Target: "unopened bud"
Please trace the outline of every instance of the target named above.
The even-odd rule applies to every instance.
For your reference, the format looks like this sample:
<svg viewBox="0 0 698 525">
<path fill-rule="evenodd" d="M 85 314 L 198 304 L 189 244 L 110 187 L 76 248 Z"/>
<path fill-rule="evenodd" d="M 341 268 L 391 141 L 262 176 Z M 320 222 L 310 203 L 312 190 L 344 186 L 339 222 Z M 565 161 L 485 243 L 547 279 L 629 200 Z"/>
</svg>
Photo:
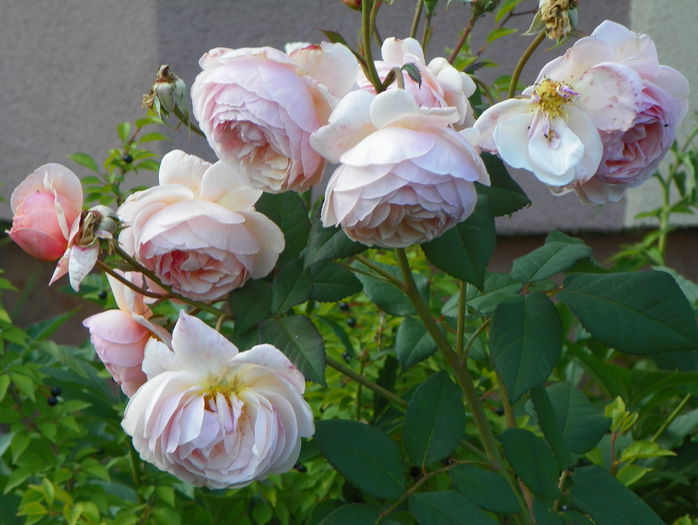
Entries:
<svg viewBox="0 0 698 525">
<path fill-rule="evenodd" d="M 177 108 L 183 115 L 188 115 L 187 91 L 187 87 L 183 80 L 175 75 L 171 70 L 168 65 L 162 65 L 157 73 L 156 80 L 148 94 L 144 95 L 143 100 L 143 105 L 150 109 L 154 109 L 160 117 L 163 110 L 167 113 L 174 113 Z"/>
<path fill-rule="evenodd" d="M 361 0 L 343 0 L 344 4 L 348 6 L 350 8 L 359 11 L 361 10 L 361 6 L 362 2 Z"/>
</svg>

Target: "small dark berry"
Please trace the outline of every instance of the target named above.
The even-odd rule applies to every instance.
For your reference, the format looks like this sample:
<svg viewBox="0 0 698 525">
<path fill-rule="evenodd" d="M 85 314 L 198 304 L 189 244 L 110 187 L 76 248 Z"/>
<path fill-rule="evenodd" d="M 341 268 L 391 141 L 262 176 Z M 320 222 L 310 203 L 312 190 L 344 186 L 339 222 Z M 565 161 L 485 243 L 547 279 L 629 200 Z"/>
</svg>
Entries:
<svg viewBox="0 0 698 525">
<path fill-rule="evenodd" d="M 348 319 L 347 320 L 347 325 L 351 328 L 355 327 L 357 322 L 355 318 L 350 318 Z"/>
<path fill-rule="evenodd" d="M 122 161 L 127 164 L 129 164 L 133 162 L 133 158 L 132 155 L 128 154 L 126 154 L 122 156 Z"/>
<path fill-rule="evenodd" d="M 100 300 L 104 300 L 106 299 L 108 295 L 106 291 L 104 290 L 103 290 L 99 292 L 98 297 Z"/>
<path fill-rule="evenodd" d="M 57 387 L 53 387 L 50 392 L 51 392 L 52 396 L 56 397 L 61 395 L 62 391 L 62 390 L 60 387 L 56 386 Z"/>
<path fill-rule="evenodd" d="M 54 396 L 52 396 L 47 399 L 47 404 L 50 406 L 56 406 L 58 403 L 58 399 Z"/>
<path fill-rule="evenodd" d="M 346 363 L 350 362 L 352 358 L 352 356 L 349 352 L 344 352 L 342 355 L 342 357 Z"/>
<path fill-rule="evenodd" d="M 499 407 L 495 409 L 495 413 L 500 416 L 503 415 L 504 415 L 505 412 L 503 408 L 501 407 Z"/>
<path fill-rule="evenodd" d="M 299 463 L 294 466 L 294 469 L 301 473 L 306 473 L 307 471 L 307 467 L 306 467 L 302 464 Z"/>
<path fill-rule="evenodd" d="M 340 302 L 339 305 L 340 310 L 345 311 L 349 310 L 349 304 L 346 302 Z"/>
<path fill-rule="evenodd" d="M 419 478 L 421 474 L 420 468 L 416 466 L 412 466 L 409 472 L 411 477 L 412 476 L 414 478 Z"/>
</svg>

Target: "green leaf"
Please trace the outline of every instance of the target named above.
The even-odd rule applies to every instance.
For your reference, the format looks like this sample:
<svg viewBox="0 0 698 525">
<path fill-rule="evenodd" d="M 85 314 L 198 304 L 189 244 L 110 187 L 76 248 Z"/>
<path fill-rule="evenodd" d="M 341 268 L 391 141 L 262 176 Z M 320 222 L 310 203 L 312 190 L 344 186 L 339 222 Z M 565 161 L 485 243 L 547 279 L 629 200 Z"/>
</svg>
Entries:
<svg viewBox="0 0 698 525">
<path fill-rule="evenodd" d="M 562 348 L 562 328 L 560 319 L 555 306 L 543 292 L 534 292 L 499 305 L 494 313 L 490 338 L 492 361 L 506 388 L 510 399 L 513 403 L 528 390 L 543 383 L 557 362 Z"/>
<path fill-rule="evenodd" d="M 474 505 L 466 496 L 459 492 L 451 490 L 446 491 L 417 493 L 410 497 L 409 502 L 410 509 L 416 516 L 421 525 L 497 525 L 497 521 Z"/>
<path fill-rule="evenodd" d="M 310 298 L 312 283 L 310 279 L 305 273 L 302 259 L 298 258 L 291 261 L 283 267 L 275 277 L 272 286 L 272 296 L 271 309 L 273 314 L 280 314 L 289 310 L 292 306 L 304 302 Z"/>
<path fill-rule="evenodd" d="M 168 141 L 170 137 L 168 137 L 162 133 L 158 132 L 150 132 L 143 135 L 138 138 L 137 142 L 142 143 L 157 141 Z"/>
<path fill-rule="evenodd" d="M 364 504 L 355 504 L 350 504 L 344 505 L 327 515 L 318 525 L 375 525 L 380 520 L 380 511 L 374 508 Z"/>
<path fill-rule="evenodd" d="M 117 125 L 117 132 L 120 139 L 123 143 L 127 142 L 130 136 L 131 130 L 131 124 L 128 122 L 122 122 Z"/>
<path fill-rule="evenodd" d="M 28 335 L 35 341 L 41 341 L 49 338 L 53 334 L 81 309 L 80 305 L 64 313 L 52 318 L 31 325 L 27 330 Z"/>
<path fill-rule="evenodd" d="M 617 472 L 616 477 L 621 483 L 627 487 L 642 479 L 642 478 L 653 469 L 630 463 L 621 467 Z"/>
<path fill-rule="evenodd" d="M 400 325 L 397 332 L 395 345 L 397 356 L 403 369 L 406 369 L 434 354 L 437 348 L 436 344 L 421 320 L 413 317 L 407 317 Z"/>
<path fill-rule="evenodd" d="M 358 272 L 357 277 L 362 283 L 364 288 L 364 292 L 376 305 L 387 313 L 397 316 L 406 316 L 416 314 L 416 310 L 407 296 L 393 284 L 383 278 L 366 275 Z M 414 274 L 415 283 L 420 294 L 428 303 L 428 281 L 422 274 Z M 379 263 L 374 263 L 393 276 L 399 279 L 403 276 L 397 267 Z M 351 266 L 371 274 L 372 270 L 356 260 Z"/>
<path fill-rule="evenodd" d="M 589 518 L 582 514 L 578 512 L 572 511 L 567 511 L 562 514 L 563 520 L 566 525 L 596 525 Z"/>
<path fill-rule="evenodd" d="M 577 260 L 591 256 L 592 249 L 579 240 L 564 235 L 562 239 L 557 231 L 547 236 L 545 245 L 513 261 L 511 276 L 522 282 L 530 282 L 545 279 L 557 273 L 570 268 Z"/>
<path fill-rule="evenodd" d="M 282 265 L 287 261 L 298 256 L 306 245 L 311 227 L 308 217 L 308 210 L 303 200 L 298 193 L 291 191 L 277 194 L 264 193 L 255 205 L 255 209 L 268 217 L 277 224 L 284 234 L 285 242 L 285 248 L 280 256 L 278 266 Z"/>
<path fill-rule="evenodd" d="M 477 190 L 480 195 L 486 195 L 489 199 L 490 204 L 493 214 L 498 217 L 511 214 L 531 204 L 530 200 L 518 184 L 510 176 L 503 162 L 497 156 L 484 152 L 481 156 L 485 164 L 487 170 L 490 176 L 491 186 L 476 185 Z"/>
<path fill-rule="evenodd" d="M 7 374 L 3 374 L 5 375 L 0 376 L 0 403 L 4 398 L 5 396 L 10 383 L 10 378 Z"/>
<path fill-rule="evenodd" d="M 590 516 L 597 524 L 630 525 L 660 525 L 664 523 L 654 511 L 636 495 L 606 471 L 596 466 L 591 466 L 576 469 L 572 476 L 573 485 L 569 492 L 569 497 L 572 503 L 582 511 Z"/>
<path fill-rule="evenodd" d="M 67 158 L 82 166 L 87 168 L 92 171 L 96 173 L 100 172 L 97 162 L 95 161 L 93 157 L 85 153 L 74 153 L 76 154 L 67 155 Z"/>
<path fill-rule="evenodd" d="M 133 167 L 137 170 L 141 170 L 158 172 L 160 167 L 160 162 L 152 159 L 148 159 L 141 162 Z"/>
<path fill-rule="evenodd" d="M 551 499 L 560 498 L 560 492 L 557 486 L 560 471 L 557 466 L 557 462 L 552 452 L 543 439 L 537 437 L 527 430 L 516 428 L 510 428 L 501 433 L 498 438 L 502 445 L 506 456 L 510 464 L 519 478 L 535 493 Z"/>
<path fill-rule="evenodd" d="M 271 309 L 272 293 L 272 284 L 268 282 L 259 280 L 249 280 L 243 288 L 233 291 L 228 298 L 235 320 L 235 331 L 241 333 L 248 330 L 272 315 Z"/>
<path fill-rule="evenodd" d="M 20 392 L 31 400 L 35 402 L 35 385 L 33 379 L 25 375 L 14 372 L 10 372 L 10 376 L 14 384 Z"/>
<path fill-rule="evenodd" d="M 496 242 L 496 235 L 493 215 L 487 197 L 480 196 L 474 212 L 465 220 L 435 239 L 421 245 L 422 249 L 431 263 L 455 278 L 472 283 L 482 290 L 485 280 L 485 270 L 493 253 Z"/>
<path fill-rule="evenodd" d="M 360 292 L 362 288 L 361 282 L 357 279 L 351 271 L 346 268 L 331 262 L 326 261 L 314 265 L 308 269 L 308 271 L 312 284 L 310 298 L 317 301 L 324 302 L 335 302 Z"/>
<path fill-rule="evenodd" d="M 572 311 L 591 334 L 606 344 L 622 352 L 633 354 L 649 354 L 674 351 L 695 350 L 698 346 L 698 330 L 692 308 L 670 274 L 660 271 L 649 270 L 642 272 L 607 274 L 570 274 L 564 281 L 564 289 L 558 296 Z"/>
<path fill-rule="evenodd" d="M 666 456 L 676 456 L 676 453 L 670 450 L 665 449 L 657 443 L 649 441 L 635 441 L 623 450 L 620 459 L 621 462 L 632 461 L 643 458 L 652 458 Z"/>
<path fill-rule="evenodd" d="M 455 487 L 466 495 L 469 499 L 482 508 L 501 513 L 516 513 L 521 511 L 515 495 L 506 480 L 501 475 L 472 464 L 461 464 L 450 470 L 450 474 Z"/>
<path fill-rule="evenodd" d="M 349 239 L 343 231 L 339 228 L 323 228 L 318 218 L 312 225 L 307 244 L 307 249 L 305 253 L 305 266 L 309 267 L 320 261 L 347 257 L 364 251 L 369 247 Z"/>
<path fill-rule="evenodd" d="M 448 456 L 455 448 L 463 437 L 465 430 L 465 413 L 460 389 L 456 386 L 445 371 L 440 371 L 430 377 L 417 388 L 410 399 L 405 417 L 403 429 L 403 444 L 406 451 L 412 460 L 420 466 L 425 466 Z"/>
<path fill-rule="evenodd" d="M 323 454 L 335 468 L 355 486 L 379 498 L 399 498 L 404 491 L 404 479 L 398 445 L 384 433 L 376 428 L 362 423 L 345 420 L 324 420 L 317 423 L 315 438 Z"/>
<path fill-rule="evenodd" d="M 294 363 L 307 379 L 324 385 L 325 355 L 324 344 L 322 338 L 310 320 L 304 316 L 293 316 L 276 319 L 270 319 L 263 322 L 260 327 L 260 337 L 263 342 L 271 344 L 278 348 Z"/>
<path fill-rule="evenodd" d="M 570 458 L 567 446 L 564 440 L 562 426 L 558 419 L 546 390 L 543 386 L 537 386 L 531 390 L 531 399 L 537 415 L 539 425 L 557 460 L 561 470 L 570 466 Z"/>
<path fill-rule="evenodd" d="M 495 16 L 495 21 L 499 22 L 521 3 L 522 0 L 506 0 L 502 2 Z"/>
<path fill-rule="evenodd" d="M 490 32 L 486 39 L 487 42 L 490 43 L 508 35 L 513 34 L 518 32 L 518 29 L 512 28 L 501 27 L 494 30 Z"/>
<path fill-rule="evenodd" d="M 576 454 L 583 454 L 594 448 L 609 429 L 610 419 L 604 416 L 602 411 L 593 406 L 583 393 L 569 383 L 558 383 L 546 389 L 557 421 L 562 431 L 563 438 L 569 450 Z"/>
</svg>

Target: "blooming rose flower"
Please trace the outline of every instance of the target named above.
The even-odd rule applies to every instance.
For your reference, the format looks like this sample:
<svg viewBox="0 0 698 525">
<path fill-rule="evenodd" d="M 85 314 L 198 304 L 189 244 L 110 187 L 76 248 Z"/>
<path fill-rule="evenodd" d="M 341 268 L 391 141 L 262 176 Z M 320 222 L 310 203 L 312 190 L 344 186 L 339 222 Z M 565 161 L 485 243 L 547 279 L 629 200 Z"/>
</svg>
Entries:
<svg viewBox="0 0 698 525">
<path fill-rule="evenodd" d="M 322 212 L 322 221 L 325 226 L 339 224 L 349 237 L 365 244 L 386 247 L 403 247 L 433 239 L 471 214 L 477 199 L 474 181 L 489 185 L 489 177 L 476 149 L 468 139 L 468 134 L 459 133 L 447 126 L 460 118 L 456 108 L 420 108 L 407 90 L 397 89 L 376 95 L 360 89 L 346 96 L 335 109 L 328 124 L 312 135 L 312 146 L 332 162 L 342 162 L 330 179 Z"/>
<path fill-rule="evenodd" d="M 415 99 L 418 105 L 428 107 L 456 107 L 459 117 L 453 125 L 457 130 L 473 125 L 473 111 L 467 99 L 477 90 L 475 84 L 467 74 L 459 71 L 455 68 L 443 57 L 433 58 L 427 66 L 420 42 L 413 38 L 399 39 L 392 37 L 384 40 L 381 50 L 383 60 L 375 62 L 377 73 L 383 81 L 391 70 L 409 64 L 415 65 L 420 72 L 421 82 L 416 82 L 406 71 L 402 71 L 404 87 Z M 375 92 L 374 88 L 360 69 L 358 84 L 360 88 Z M 398 89 L 398 84 L 394 82 L 387 89 Z"/>
<path fill-rule="evenodd" d="M 83 321 L 83 326 L 89 329 L 91 342 L 94 346 L 98 356 L 117 383 L 121 385 L 122 391 L 129 397 L 147 380 L 141 368 L 146 344 L 154 335 L 169 343 L 170 337 L 166 331 L 148 320 L 152 316 L 152 312 L 145 303 L 144 297 L 111 276 L 107 276 L 118 308 L 92 315 Z M 140 287 L 145 284 L 143 275 L 132 272 L 121 275 Z"/>
<path fill-rule="evenodd" d="M 153 339 L 147 344 L 143 366 L 148 380 L 131 398 L 126 408 L 122 425 L 125 431 L 133 437 L 133 445 L 142 458 L 194 485 L 205 485 L 211 488 L 240 487 L 271 474 L 284 472 L 294 465 L 300 453 L 300 437 L 310 437 L 314 432 L 312 412 L 302 396 L 305 384 L 303 376 L 279 350 L 268 344 L 258 345 L 243 353 L 217 332 L 198 319 L 182 312 L 173 332 L 172 351 L 164 344 Z"/>
<path fill-rule="evenodd" d="M 659 64 L 655 45 L 647 35 L 638 34 L 615 22 L 603 21 L 589 37 L 581 39 L 562 56 L 546 65 L 538 78 L 552 78 L 564 81 L 575 75 L 581 65 L 593 74 L 597 69 L 608 68 L 631 70 L 639 77 L 640 93 L 634 118 L 630 125 L 611 130 L 600 127 L 603 150 L 601 162 L 593 179 L 572 185 L 583 197 L 596 203 L 619 200 L 626 188 L 639 185 L 655 172 L 660 161 L 667 152 L 675 137 L 677 127 L 687 110 L 688 82 L 683 75 L 670 67 Z M 587 107 L 599 106 L 598 101 L 588 97 L 584 102 Z"/>
<path fill-rule="evenodd" d="M 252 207 L 262 192 L 249 188 L 241 174 L 237 172 L 234 165 L 219 162 L 214 165 L 175 149 L 163 157 L 159 173 L 160 185 L 131 195 L 117 212 L 127 227 L 120 234 L 119 241 L 127 252 L 133 255 L 177 293 L 196 300 L 211 301 L 244 284 L 248 278 L 261 278 L 271 271 L 284 247 L 283 234 L 276 224 Z"/>
<path fill-rule="evenodd" d="M 203 70 L 197 77 L 192 87 L 193 112 L 210 144 L 220 159 L 239 164 L 253 186 L 275 193 L 291 190 L 301 191 L 320 181 L 324 168 L 324 159 L 309 146 L 309 135 L 325 123 L 336 101 L 348 91 L 355 82 L 358 66 L 355 57 L 344 45 L 323 43 L 317 46 L 294 47 L 289 55 L 271 47 L 234 49 L 217 48 L 206 53 L 199 62 Z"/>
<path fill-rule="evenodd" d="M 47 261 L 53 261 L 59 258 L 66 250 L 72 227 L 79 221 L 83 203 L 83 193 L 79 178 L 70 170 L 63 165 L 52 163 L 40 167 L 26 178 L 13 192 L 11 198 L 11 207 L 13 214 L 13 223 L 8 235 L 25 251 L 34 257 Z"/>
</svg>

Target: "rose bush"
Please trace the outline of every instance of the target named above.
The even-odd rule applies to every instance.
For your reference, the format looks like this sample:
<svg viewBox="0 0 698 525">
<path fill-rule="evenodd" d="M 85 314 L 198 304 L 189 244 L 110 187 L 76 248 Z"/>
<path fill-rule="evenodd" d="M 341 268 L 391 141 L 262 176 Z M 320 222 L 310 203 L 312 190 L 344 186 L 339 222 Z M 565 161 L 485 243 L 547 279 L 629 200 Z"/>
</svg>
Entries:
<svg viewBox="0 0 698 525">
<path fill-rule="evenodd" d="M 273 473 L 283 472 L 294 466 L 300 451 L 300 437 L 311 437 L 314 432 L 313 417 L 309 406 L 302 397 L 305 386 L 303 376 L 279 350 L 268 344 L 257 345 L 243 353 L 221 335 L 197 318 L 181 313 L 172 335 L 172 349 L 152 338 L 146 347 L 143 368 L 148 380 L 131 398 L 124 414 L 123 428 L 133 439 L 134 446 L 143 459 L 195 485 L 205 485 L 211 488 L 240 487 Z"/>
<path fill-rule="evenodd" d="M 119 209 L 117 213 L 126 226 L 118 238 L 122 246 L 175 291 L 187 297 L 199 300 L 213 300 L 242 285 L 250 278 L 261 278 L 271 271 L 284 247 L 283 235 L 277 226 L 264 215 L 255 211 L 253 205 L 262 193 L 249 187 L 233 165 L 220 162 L 213 165 L 176 149 L 163 157 L 159 174 L 160 185 L 131 195 Z"/>
</svg>

